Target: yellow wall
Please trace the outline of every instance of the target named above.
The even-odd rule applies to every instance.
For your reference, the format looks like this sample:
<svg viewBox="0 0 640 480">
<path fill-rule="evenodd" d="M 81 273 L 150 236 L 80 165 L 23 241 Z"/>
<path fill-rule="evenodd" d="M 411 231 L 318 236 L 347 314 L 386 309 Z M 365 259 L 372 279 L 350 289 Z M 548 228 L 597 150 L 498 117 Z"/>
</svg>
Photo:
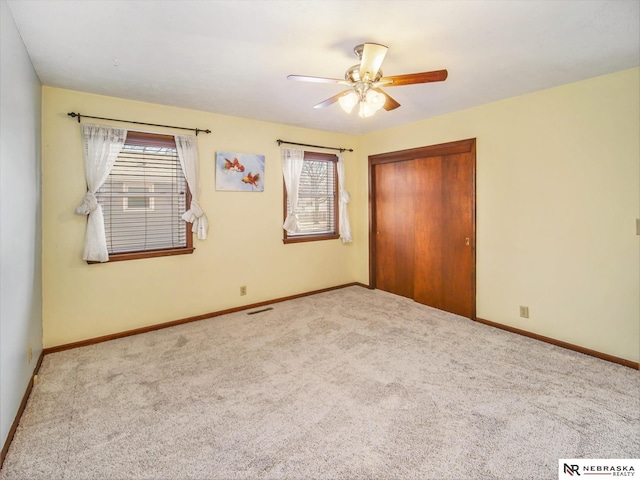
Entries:
<svg viewBox="0 0 640 480">
<path fill-rule="evenodd" d="M 43 91 L 43 298 L 44 347 L 49 347 L 323 288 L 354 282 L 353 251 L 367 242 L 362 226 L 354 229 L 355 244 L 343 245 L 340 240 L 335 240 L 284 245 L 282 241 L 282 174 L 278 138 L 305 143 L 355 148 L 353 137 L 152 104 L 47 87 Z M 87 218 L 73 213 L 86 191 L 79 124 L 65 114 L 72 111 L 99 116 L 211 129 L 214 133 L 198 135 L 200 160 L 201 192 L 200 202 L 210 221 L 209 237 L 203 241 L 194 239 L 195 253 L 189 255 L 90 265 L 81 260 Z M 219 192 L 215 190 L 215 151 L 265 154 L 265 192 L 259 193 Z M 345 164 L 348 188 L 355 169 L 355 153 L 345 152 Z M 366 208 L 366 197 L 359 196 L 348 208 Z M 173 133 L 177 131 L 153 127 L 138 127 L 144 130 Z M 239 297 L 239 285 L 247 285 L 248 296 Z"/>
<path fill-rule="evenodd" d="M 486 105 L 392 129 L 355 137 L 45 87 L 43 91 L 43 287 L 44 347 L 52 346 L 355 281 L 368 283 L 368 185 L 367 160 L 369 155 L 470 138 L 477 138 L 477 313 L 479 317 L 637 362 L 640 358 L 640 239 L 635 233 L 635 219 L 640 217 L 640 69 L 636 68 Z M 212 128 L 213 134 L 199 136 L 202 193 L 200 201 L 212 224 L 207 241 L 194 240 L 197 251 L 192 255 L 87 266 L 81 259 L 86 219 L 72 212 L 84 197 L 85 185 L 78 123 L 65 116 L 69 110 L 108 117 Z M 277 137 L 307 143 L 352 147 L 356 152 L 345 154 L 354 244 L 344 245 L 337 241 L 282 245 L 282 178 Z M 265 193 L 215 192 L 214 155 L 216 150 L 266 154 Z M 519 319 L 519 305 L 530 306 L 530 320 Z M 248 296 L 239 297 L 239 285 L 248 285 Z"/>
<path fill-rule="evenodd" d="M 640 80 L 637 68 L 482 106 L 361 137 L 357 175 L 364 175 L 368 155 L 470 138 L 477 138 L 477 313 L 478 317 L 540 334 L 637 362 L 640 358 L 640 240 L 635 231 L 635 219 L 640 217 Z M 530 306 L 530 320 L 519 318 L 519 305 Z M 360 264 L 358 281 L 366 281 L 368 271 Z"/>
</svg>

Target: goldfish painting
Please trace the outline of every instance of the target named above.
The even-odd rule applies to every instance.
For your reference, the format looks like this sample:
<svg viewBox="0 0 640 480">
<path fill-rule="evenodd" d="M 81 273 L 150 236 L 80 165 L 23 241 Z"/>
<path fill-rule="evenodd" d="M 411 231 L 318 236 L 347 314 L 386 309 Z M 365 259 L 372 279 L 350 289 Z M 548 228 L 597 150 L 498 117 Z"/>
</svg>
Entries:
<svg viewBox="0 0 640 480">
<path fill-rule="evenodd" d="M 225 171 L 234 172 L 244 172 L 245 168 L 238 160 L 237 158 L 233 158 L 233 162 L 226 158 L 223 160 L 225 161 L 224 168 Z"/>
<path fill-rule="evenodd" d="M 252 175 L 250 171 L 246 176 L 240 180 L 244 183 L 249 184 L 255 187 L 258 187 L 258 183 L 260 176 L 259 172 L 254 175 Z"/>
<path fill-rule="evenodd" d="M 265 179 L 265 156 L 256 154 L 248 153 L 218 151 L 215 155 L 216 190 L 243 192 L 263 192 Z"/>
</svg>

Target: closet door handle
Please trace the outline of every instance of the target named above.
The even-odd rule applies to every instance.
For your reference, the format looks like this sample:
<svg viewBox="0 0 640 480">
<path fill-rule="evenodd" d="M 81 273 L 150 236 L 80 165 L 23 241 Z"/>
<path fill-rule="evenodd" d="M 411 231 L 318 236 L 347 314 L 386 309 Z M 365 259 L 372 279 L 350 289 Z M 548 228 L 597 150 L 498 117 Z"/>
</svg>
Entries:
<svg viewBox="0 0 640 480">
<path fill-rule="evenodd" d="M 471 238 L 467 237 L 465 239 L 465 246 L 469 246 L 470 244 L 470 239 Z"/>
</svg>

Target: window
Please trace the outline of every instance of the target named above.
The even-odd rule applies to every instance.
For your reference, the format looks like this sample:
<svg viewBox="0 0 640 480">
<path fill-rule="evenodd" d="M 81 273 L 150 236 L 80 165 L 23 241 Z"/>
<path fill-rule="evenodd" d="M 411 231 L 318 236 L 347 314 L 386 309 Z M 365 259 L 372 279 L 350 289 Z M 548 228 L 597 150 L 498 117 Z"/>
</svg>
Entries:
<svg viewBox="0 0 640 480">
<path fill-rule="evenodd" d="M 123 197 L 123 210 L 154 210 L 155 204 L 155 198 L 150 195 L 154 190 L 154 184 L 146 185 L 138 185 L 123 183 L 124 192 L 128 195 Z"/>
<path fill-rule="evenodd" d="M 311 152 L 305 152 L 304 160 L 299 187 L 298 214 L 301 232 L 295 235 L 284 232 L 284 243 L 291 243 L 318 240 L 335 239 L 339 238 L 338 227 L 338 198 L 337 159 L 336 155 Z M 291 210 L 285 187 L 284 192 L 284 219 Z"/>
<path fill-rule="evenodd" d="M 109 261 L 181 254 L 193 252 L 190 224 L 186 223 L 181 217 L 188 208 L 190 200 L 189 190 L 180 164 L 173 136 L 128 131 L 124 145 L 106 181 L 98 191 L 96 197 L 103 209 Z"/>
</svg>

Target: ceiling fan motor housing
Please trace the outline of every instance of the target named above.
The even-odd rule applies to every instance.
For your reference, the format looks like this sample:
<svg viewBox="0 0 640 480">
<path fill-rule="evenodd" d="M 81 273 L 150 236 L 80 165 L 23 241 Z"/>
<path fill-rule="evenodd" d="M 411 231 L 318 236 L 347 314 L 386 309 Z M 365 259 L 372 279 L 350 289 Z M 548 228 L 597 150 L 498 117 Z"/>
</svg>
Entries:
<svg viewBox="0 0 640 480">
<path fill-rule="evenodd" d="M 365 101 L 366 95 L 370 89 L 374 88 L 373 84 L 382 78 L 382 72 L 380 69 L 374 78 L 369 78 L 366 74 L 365 79 L 361 79 L 360 74 L 360 64 L 353 66 L 346 71 L 344 79 L 351 83 L 351 86 L 358 95 L 361 101 Z"/>
<path fill-rule="evenodd" d="M 375 77 L 376 78 L 371 78 L 364 80 L 360 78 L 360 63 L 351 67 L 346 71 L 345 76 L 345 80 L 354 83 L 365 81 L 372 83 L 378 81 L 382 78 L 383 74 L 382 75 L 382 70 L 379 70 Z"/>
</svg>

